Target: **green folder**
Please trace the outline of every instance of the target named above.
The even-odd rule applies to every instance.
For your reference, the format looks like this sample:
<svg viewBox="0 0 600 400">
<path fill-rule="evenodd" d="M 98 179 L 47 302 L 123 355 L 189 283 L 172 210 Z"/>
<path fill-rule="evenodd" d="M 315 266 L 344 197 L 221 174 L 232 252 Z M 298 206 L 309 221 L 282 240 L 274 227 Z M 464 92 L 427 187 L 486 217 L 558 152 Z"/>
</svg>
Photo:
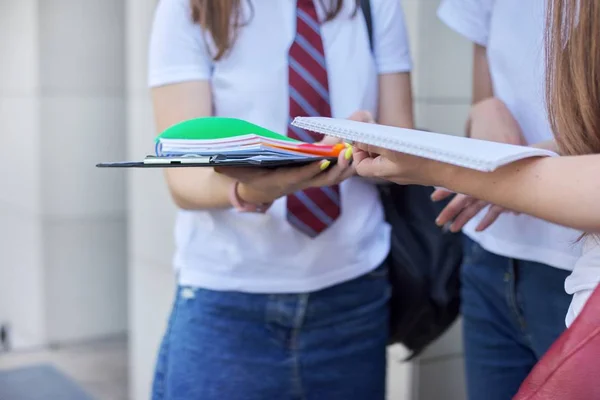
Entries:
<svg viewBox="0 0 600 400">
<path fill-rule="evenodd" d="M 253 134 L 266 138 L 290 142 L 299 142 L 299 141 L 277 133 L 262 127 L 240 119 L 221 117 L 203 117 L 188 120 L 178 123 L 164 130 L 156 139 L 157 142 L 161 139 L 194 140 L 214 140 L 230 138 L 238 136 Z"/>
<path fill-rule="evenodd" d="M 221 117 L 203 117 L 183 121 L 168 128 L 155 138 L 155 155 L 150 155 L 139 161 L 106 162 L 97 164 L 97 167 L 129 168 L 133 167 L 146 168 L 184 167 L 235 166 L 268 167 L 296 166 L 310 163 L 325 159 L 335 162 L 337 157 L 318 156 L 291 152 L 282 148 L 265 147 L 260 143 L 278 143 L 294 149 L 311 145 L 275 132 L 265 128 L 240 119 Z M 162 151 L 163 146 L 171 146 L 171 151 Z M 197 148 L 205 151 L 193 151 Z"/>
</svg>

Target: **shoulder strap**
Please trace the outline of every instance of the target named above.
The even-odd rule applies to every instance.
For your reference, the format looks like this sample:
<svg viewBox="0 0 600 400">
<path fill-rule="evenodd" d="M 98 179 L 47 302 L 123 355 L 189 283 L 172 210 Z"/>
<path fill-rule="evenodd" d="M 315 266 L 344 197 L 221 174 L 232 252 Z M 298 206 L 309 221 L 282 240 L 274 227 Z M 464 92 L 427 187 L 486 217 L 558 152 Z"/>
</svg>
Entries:
<svg viewBox="0 0 600 400">
<path fill-rule="evenodd" d="M 369 0 L 361 0 L 360 2 L 360 6 L 362 10 L 365 20 L 369 37 L 369 40 L 371 51 L 373 51 L 373 27 L 371 9 L 371 1 Z"/>
</svg>

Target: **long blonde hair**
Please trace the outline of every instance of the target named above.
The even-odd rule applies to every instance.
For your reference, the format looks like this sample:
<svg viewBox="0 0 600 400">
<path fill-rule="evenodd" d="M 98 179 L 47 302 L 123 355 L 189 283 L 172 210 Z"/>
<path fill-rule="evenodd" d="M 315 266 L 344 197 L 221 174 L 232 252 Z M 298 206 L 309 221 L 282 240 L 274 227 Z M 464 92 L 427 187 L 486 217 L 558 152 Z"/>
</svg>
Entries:
<svg viewBox="0 0 600 400">
<path fill-rule="evenodd" d="M 577 155 L 600 153 L 600 0 L 547 0 L 546 41 L 546 100 L 550 123 L 562 153 L 569 155 Z"/>
</svg>

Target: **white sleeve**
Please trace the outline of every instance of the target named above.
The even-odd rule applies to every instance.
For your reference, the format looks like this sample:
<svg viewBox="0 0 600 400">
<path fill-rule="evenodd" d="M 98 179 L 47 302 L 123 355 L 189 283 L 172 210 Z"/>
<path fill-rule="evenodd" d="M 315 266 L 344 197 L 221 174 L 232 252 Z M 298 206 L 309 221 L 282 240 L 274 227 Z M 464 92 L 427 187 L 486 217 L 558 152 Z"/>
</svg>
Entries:
<svg viewBox="0 0 600 400">
<path fill-rule="evenodd" d="M 410 71 L 412 67 L 409 42 L 405 22 L 404 14 L 399 0 L 372 0 L 373 39 L 374 53 L 375 60 L 379 74 L 402 72 Z"/>
<path fill-rule="evenodd" d="M 155 11 L 150 38 L 148 69 L 148 86 L 153 87 L 196 80 L 206 80 L 210 78 L 212 61 L 200 26 L 193 22 L 188 0 L 160 0 Z"/>
<path fill-rule="evenodd" d="M 482 46 L 487 46 L 490 27 L 490 22 L 494 4 L 494 0 L 443 0 L 437 12 L 439 18 L 448 26 L 471 41 Z"/>
<path fill-rule="evenodd" d="M 594 290 L 592 289 L 587 289 L 576 292 L 573 296 L 565 319 L 566 326 L 569 327 L 573 323 L 576 318 L 581 312 Z"/>
<path fill-rule="evenodd" d="M 565 291 L 569 294 L 573 296 L 566 318 L 566 324 L 568 327 L 582 310 L 585 304 L 596 287 L 600 282 L 600 246 L 596 244 L 594 238 L 585 238 L 585 241 L 582 255 L 576 263 L 570 276 L 565 281 Z"/>
</svg>

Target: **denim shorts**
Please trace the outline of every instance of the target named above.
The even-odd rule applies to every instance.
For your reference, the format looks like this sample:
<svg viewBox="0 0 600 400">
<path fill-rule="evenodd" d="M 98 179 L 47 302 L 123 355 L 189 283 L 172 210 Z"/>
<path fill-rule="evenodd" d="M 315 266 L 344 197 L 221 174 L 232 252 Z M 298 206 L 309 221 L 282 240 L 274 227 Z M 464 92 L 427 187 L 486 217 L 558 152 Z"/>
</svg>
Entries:
<svg viewBox="0 0 600 400">
<path fill-rule="evenodd" d="M 158 356 L 152 392 L 152 400 L 296 400 L 384 400 L 386 381 L 386 347 L 388 335 L 388 302 L 390 294 L 386 267 L 382 266 L 363 276 L 320 291 L 303 294 L 257 294 L 215 291 L 191 287 L 179 287 L 165 335 Z"/>
</svg>

